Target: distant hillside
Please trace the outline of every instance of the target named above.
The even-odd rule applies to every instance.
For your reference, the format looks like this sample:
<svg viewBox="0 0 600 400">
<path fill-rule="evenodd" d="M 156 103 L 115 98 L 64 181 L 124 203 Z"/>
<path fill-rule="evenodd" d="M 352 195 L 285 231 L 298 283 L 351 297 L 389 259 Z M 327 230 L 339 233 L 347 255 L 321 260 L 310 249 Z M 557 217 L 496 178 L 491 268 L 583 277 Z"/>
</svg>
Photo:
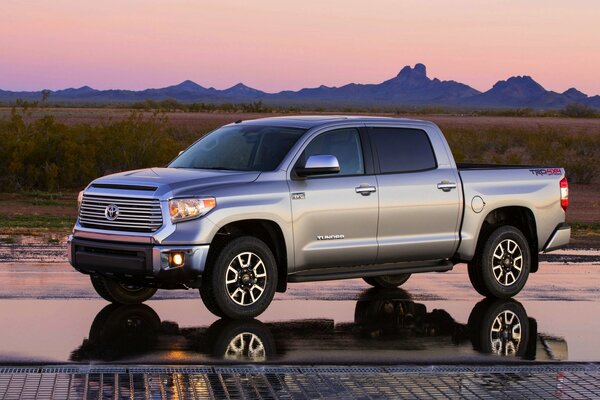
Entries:
<svg viewBox="0 0 600 400">
<path fill-rule="evenodd" d="M 431 79 L 427 76 L 426 65 L 416 64 L 413 68 L 406 66 L 394 77 L 378 84 L 360 84 L 352 83 L 339 87 L 320 86 L 315 88 L 306 88 L 296 91 L 282 91 L 278 93 L 268 93 L 239 83 L 229 88 L 222 90 L 204 87 L 190 80 L 168 87 L 136 91 L 128 90 L 97 90 L 87 86 L 51 91 L 48 101 L 52 103 L 78 104 L 123 104 L 151 100 L 157 101 L 171 99 L 188 103 L 196 102 L 211 103 L 245 103 L 259 101 L 274 105 L 319 106 L 323 105 L 372 107 L 385 106 L 424 106 L 506 108 L 558 109 L 572 103 L 578 103 L 600 109 L 600 95 L 590 97 L 573 87 L 562 94 L 547 90 L 529 76 L 516 76 L 498 82 L 489 90 L 483 93 L 465 84 L 454 81 L 442 81 L 436 78 Z M 18 92 L 0 90 L 0 102 L 13 102 L 18 99 L 30 101 L 42 100 L 42 91 Z"/>
</svg>

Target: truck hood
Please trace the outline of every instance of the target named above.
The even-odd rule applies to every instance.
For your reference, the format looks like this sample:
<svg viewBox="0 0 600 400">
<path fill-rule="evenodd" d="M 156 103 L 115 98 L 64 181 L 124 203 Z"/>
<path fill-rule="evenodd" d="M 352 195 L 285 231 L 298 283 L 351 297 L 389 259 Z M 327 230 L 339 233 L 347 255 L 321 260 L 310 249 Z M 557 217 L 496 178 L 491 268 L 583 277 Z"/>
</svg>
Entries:
<svg viewBox="0 0 600 400">
<path fill-rule="evenodd" d="M 93 187 L 99 187 L 111 188 L 111 185 L 115 185 L 114 189 L 118 189 L 120 185 L 128 188 L 138 186 L 153 187 L 157 188 L 152 195 L 159 196 L 169 192 L 174 196 L 199 194 L 205 190 L 212 187 L 225 185 L 249 183 L 257 179 L 261 172 L 209 170 L 195 169 L 169 168 L 148 168 L 144 169 L 123 172 L 105 176 L 94 180 L 91 185 Z"/>
</svg>

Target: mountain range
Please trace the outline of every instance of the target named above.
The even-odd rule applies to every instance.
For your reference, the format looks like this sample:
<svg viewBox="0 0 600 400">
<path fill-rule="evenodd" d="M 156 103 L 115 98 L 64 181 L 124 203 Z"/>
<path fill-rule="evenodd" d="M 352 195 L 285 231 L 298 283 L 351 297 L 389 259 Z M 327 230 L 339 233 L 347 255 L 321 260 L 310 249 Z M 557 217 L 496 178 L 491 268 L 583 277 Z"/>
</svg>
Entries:
<svg viewBox="0 0 600 400">
<path fill-rule="evenodd" d="M 115 89 L 99 90 L 86 86 L 53 91 L 49 92 L 48 102 L 67 104 L 123 104 L 149 100 L 157 101 L 171 99 L 183 102 L 226 103 L 244 103 L 261 101 L 268 105 L 355 107 L 432 106 L 478 108 L 514 108 L 557 109 L 562 108 L 571 103 L 578 103 L 600 109 L 600 95 L 588 96 L 573 87 L 562 93 L 547 90 L 529 76 L 514 76 L 498 82 L 488 91 L 481 92 L 465 84 L 451 80 L 445 81 L 428 77 L 425 65 L 419 63 L 412 67 L 406 66 L 401 69 L 397 76 L 377 84 L 360 84 L 352 83 L 337 87 L 320 86 L 315 88 L 306 88 L 296 91 L 287 90 L 276 93 L 268 93 L 239 83 L 229 88 L 222 90 L 204 87 L 190 80 L 168 87 L 135 91 Z M 13 102 L 18 99 L 30 101 L 42 100 L 42 91 L 8 91 L 0 90 L 0 102 Z"/>
</svg>

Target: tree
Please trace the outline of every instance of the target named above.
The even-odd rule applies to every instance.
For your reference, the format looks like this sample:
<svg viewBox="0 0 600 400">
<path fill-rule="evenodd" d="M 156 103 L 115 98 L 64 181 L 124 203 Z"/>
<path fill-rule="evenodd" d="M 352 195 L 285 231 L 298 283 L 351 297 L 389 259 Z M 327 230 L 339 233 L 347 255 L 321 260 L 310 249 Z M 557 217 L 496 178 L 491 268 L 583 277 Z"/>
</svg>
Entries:
<svg viewBox="0 0 600 400">
<path fill-rule="evenodd" d="M 45 89 L 41 91 L 42 101 L 43 104 L 45 104 L 49 98 L 52 92 L 48 89 Z"/>
<path fill-rule="evenodd" d="M 566 116 L 576 118 L 591 118 L 598 117 L 600 114 L 597 109 L 583 104 L 577 103 L 571 103 L 566 106 L 562 113 Z"/>
</svg>

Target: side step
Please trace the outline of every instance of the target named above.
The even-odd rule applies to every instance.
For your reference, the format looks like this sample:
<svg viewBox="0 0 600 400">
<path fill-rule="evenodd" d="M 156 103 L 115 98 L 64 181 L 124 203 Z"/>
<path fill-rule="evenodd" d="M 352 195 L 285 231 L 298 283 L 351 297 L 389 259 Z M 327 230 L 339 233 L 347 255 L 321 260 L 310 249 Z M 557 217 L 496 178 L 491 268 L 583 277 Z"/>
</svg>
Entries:
<svg viewBox="0 0 600 400">
<path fill-rule="evenodd" d="M 349 279 L 409 273 L 434 272 L 445 272 L 451 270 L 454 265 L 451 261 L 445 260 L 435 262 L 428 261 L 424 262 L 413 262 L 360 266 L 324 268 L 304 271 L 288 275 L 288 282 L 299 282 L 320 281 L 344 279 Z"/>
</svg>

